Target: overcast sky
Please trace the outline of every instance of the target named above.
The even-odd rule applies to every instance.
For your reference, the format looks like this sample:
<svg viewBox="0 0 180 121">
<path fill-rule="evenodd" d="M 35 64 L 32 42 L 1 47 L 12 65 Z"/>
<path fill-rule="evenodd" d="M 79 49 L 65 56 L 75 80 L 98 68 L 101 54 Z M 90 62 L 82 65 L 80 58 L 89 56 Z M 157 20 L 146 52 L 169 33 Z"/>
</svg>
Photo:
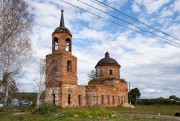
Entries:
<svg viewBox="0 0 180 121">
<path fill-rule="evenodd" d="M 94 0 L 86 0 L 85 2 L 119 18 L 117 19 L 87 6 L 76 0 L 63 0 L 87 10 L 124 26 L 140 31 L 140 30 L 134 26 L 137 26 L 143 30 L 142 33 L 147 34 L 149 33 L 143 31 L 149 31 L 163 37 L 158 40 L 133 31 L 113 23 L 104 20 L 99 17 L 90 14 L 67 4 L 59 0 L 29 0 L 30 8 L 30 12 L 34 13 L 33 32 L 31 36 L 34 61 L 31 62 L 24 68 L 24 77 L 22 80 L 23 86 L 20 87 L 20 91 L 27 91 L 32 92 L 36 89 L 33 81 L 38 75 L 37 63 L 35 61 L 39 61 L 41 59 L 45 59 L 45 55 L 50 54 L 51 52 L 52 32 L 59 26 L 61 10 L 63 7 L 64 11 L 65 25 L 71 32 L 73 36 L 72 40 L 73 42 L 72 53 L 77 57 L 78 63 L 78 84 L 87 85 L 88 81 L 88 77 L 87 75 L 95 66 L 99 60 L 103 58 L 106 51 L 110 52 L 110 57 L 116 59 L 121 66 L 120 76 L 125 79 L 128 83 L 131 82 L 131 88 L 139 88 L 141 93 L 141 98 L 169 97 L 169 95 L 175 95 L 180 97 L 180 48 L 162 42 L 159 40 L 165 40 L 164 37 L 168 39 L 172 42 L 180 43 L 180 41 L 165 35 L 146 26 L 119 13 L 119 12 L 99 4 Z M 127 14 L 136 18 L 141 21 L 173 36 L 179 38 L 180 28 L 180 0 L 99 0 Z M 124 22 L 119 20 L 122 19 L 135 25 L 133 26 Z M 157 37 L 154 34 L 153 37 Z"/>
</svg>

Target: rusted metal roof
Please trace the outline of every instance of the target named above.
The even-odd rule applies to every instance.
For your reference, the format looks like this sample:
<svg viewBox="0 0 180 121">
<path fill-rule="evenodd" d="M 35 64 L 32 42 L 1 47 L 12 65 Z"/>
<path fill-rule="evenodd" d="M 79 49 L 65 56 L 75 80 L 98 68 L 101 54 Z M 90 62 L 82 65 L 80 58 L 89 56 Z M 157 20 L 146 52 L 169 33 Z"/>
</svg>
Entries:
<svg viewBox="0 0 180 121">
<path fill-rule="evenodd" d="M 115 59 L 109 57 L 109 53 L 107 51 L 105 54 L 105 58 L 101 59 L 97 64 L 95 67 L 95 68 L 99 66 L 117 66 L 121 67 Z"/>
<path fill-rule="evenodd" d="M 53 33 L 53 34 L 56 33 L 67 33 L 71 34 L 71 32 L 65 27 L 64 16 L 63 14 L 64 10 L 61 10 L 61 17 L 60 22 L 60 26 L 55 29 Z"/>
</svg>

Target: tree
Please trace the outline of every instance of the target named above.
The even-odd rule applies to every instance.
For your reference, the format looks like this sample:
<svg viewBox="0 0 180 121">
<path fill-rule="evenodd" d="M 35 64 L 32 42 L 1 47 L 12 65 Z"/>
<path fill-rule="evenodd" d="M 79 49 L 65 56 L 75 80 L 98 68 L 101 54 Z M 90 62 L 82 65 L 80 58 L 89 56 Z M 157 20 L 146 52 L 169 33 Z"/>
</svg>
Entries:
<svg viewBox="0 0 180 121">
<path fill-rule="evenodd" d="M 29 12 L 28 9 L 28 4 L 23 0 L 2 0 L 0 3 L 0 24 L 1 22 L 0 27 L 0 47 L 5 43 L 9 41 L 17 41 L 15 40 L 14 40 L 14 36 L 20 36 L 24 35 L 25 36 L 27 35 L 29 30 L 31 30 L 31 25 L 32 17 Z"/>
<path fill-rule="evenodd" d="M 129 93 L 129 98 L 131 99 L 129 99 L 132 103 L 133 104 L 137 104 L 137 101 L 141 94 L 138 88 L 133 88 L 135 89 L 131 89 Z"/>
<path fill-rule="evenodd" d="M 171 95 L 170 94 L 169 99 L 177 99 L 179 98 L 175 96 L 177 95 Z"/>
<path fill-rule="evenodd" d="M 94 69 L 92 69 L 90 73 L 88 75 L 89 81 L 91 81 L 96 80 L 96 73 Z"/>
<path fill-rule="evenodd" d="M 47 83 L 46 81 L 51 71 L 55 68 L 56 64 L 57 63 L 52 63 L 49 69 L 50 70 L 47 70 L 46 65 L 46 64 L 45 60 L 40 60 L 39 67 L 39 78 L 38 76 L 35 80 L 34 78 L 34 81 L 37 87 L 37 94 L 36 103 L 36 107 L 38 108 L 40 104 L 40 99 L 42 94 L 45 90 L 46 85 Z"/>
<path fill-rule="evenodd" d="M 7 104 L 7 101 L 9 97 L 10 92 L 17 89 L 16 83 L 17 83 L 22 76 L 22 72 L 21 70 L 27 61 L 30 56 L 31 46 L 29 36 L 28 38 L 29 31 L 31 27 L 31 16 L 28 11 L 28 6 L 26 2 L 22 0 L 3 0 L 0 4 L 1 8 L 0 9 L 1 14 L 0 15 L 0 66 L 0 78 L 1 82 L 0 83 L 2 87 L 3 85 L 5 92 L 5 96 L 4 103 Z"/>
</svg>

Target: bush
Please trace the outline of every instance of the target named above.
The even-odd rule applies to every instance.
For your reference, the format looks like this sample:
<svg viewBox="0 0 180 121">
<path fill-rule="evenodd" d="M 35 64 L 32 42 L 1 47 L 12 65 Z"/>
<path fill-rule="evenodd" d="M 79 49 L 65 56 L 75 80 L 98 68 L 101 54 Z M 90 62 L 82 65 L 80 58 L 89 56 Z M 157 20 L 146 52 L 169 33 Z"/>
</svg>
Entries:
<svg viewBox="0 0 180 121">
<path fill-rule="evenodd" d="M 35 114 L 43 115 L 51 112 L 55 112 L 56 111 L 56 107 L 52 104 L 44 103 L 42 104 L 37 108 L 35 110 L 34 109 L 32 113 Z"/>
</svg>

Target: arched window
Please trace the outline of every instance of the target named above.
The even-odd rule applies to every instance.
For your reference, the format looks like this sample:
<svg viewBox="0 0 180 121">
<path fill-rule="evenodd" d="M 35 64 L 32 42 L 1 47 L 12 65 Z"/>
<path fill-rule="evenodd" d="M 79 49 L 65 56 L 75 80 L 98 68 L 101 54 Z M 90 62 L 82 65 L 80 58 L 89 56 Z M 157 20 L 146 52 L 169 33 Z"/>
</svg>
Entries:
<svg viewBox="0 0 180 121">
<path fill-rule="evenodd" d="M 57 70 L 57 60 L 53 60 L 52 64 L 52 68 L 53 70 Z"/>
<path fill-rule="evenodd" d="M 115 104 L 115 99 L 113 95 L 112 98 L 112 104 Z"/>
<path fill-rule="evenodd" d="M 98 76 L 103 76 L 103 70 L 100 70 L 100 75 Z"/>
<path fill-rule="evenodd" d="M 101 104 L 104 104 L 104 95 L 102 95 L 101 98 Z"/>
<path fill-rule="evenodd" d="M 71 52 L 71 41 L 68 37 L 66 40 L 66 51 Z"/>
<path fill-rule="evenodd" d="M 120 105 L 120 96 L 118 96 L 118 102 Z"/>
<path fill-rule="evenodd" d="M 71 104 L 71 94 L 68 94 L 68 104 Z"/>
<path fill-rule="evenodd" d="M 54 93 L 52 94 L 53 98 L 53 103 L 55 106 L 55 94 Z"/>
<path fill-rule="evenodd" d="M 54 50 L 57 50 L 58 48 L 58 38 L 56 36 L 54 39 Z"/>
<path fill-rule="evenodd" d="M 110 103 L 110 97 L 111 96 L 107 95 L 107 100 L 108 106 Z"/>
<path fill-rule="evenodd" d="M 82 95 L 78 95 L 78 100 L 80 106 L 82 103 Z"/>
<path fill-rule="evenodd" d="M 113 71 L 111 70 L 109 70 L 109 75 L 113 75 Z"/>
<path fill-rule="evenodd" d="M 72 72 L 72 63 L 69 59 L 67 62 L 67 70 L 68 72 Z"/>
<path fill-rule="evenodd" d="M 121 104 L 125 103 L 124 102 L 124 99 L 123 98 L 125 97 L 121 96 Z"/>
</svg>

